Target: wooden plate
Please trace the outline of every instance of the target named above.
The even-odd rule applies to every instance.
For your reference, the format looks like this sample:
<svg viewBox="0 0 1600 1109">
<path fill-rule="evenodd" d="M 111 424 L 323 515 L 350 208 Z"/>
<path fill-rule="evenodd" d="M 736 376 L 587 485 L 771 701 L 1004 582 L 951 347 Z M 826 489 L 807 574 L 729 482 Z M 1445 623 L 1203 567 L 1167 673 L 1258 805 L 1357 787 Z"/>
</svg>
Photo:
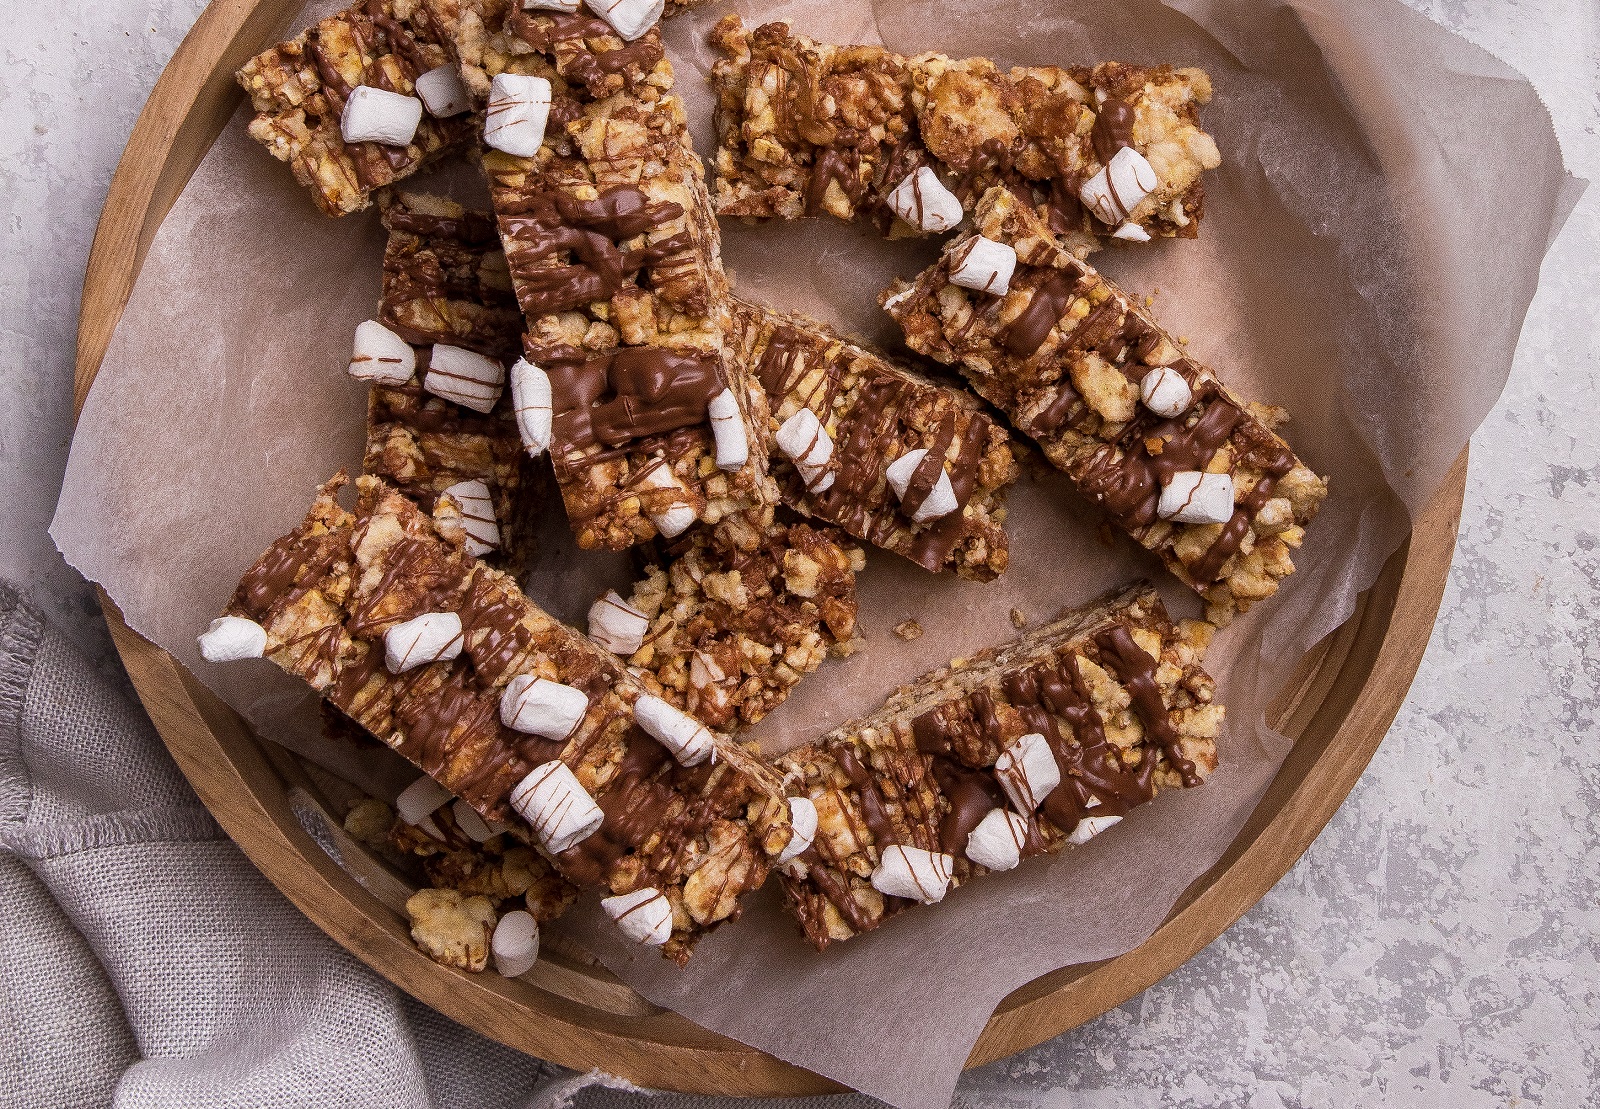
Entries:
<svg viewBox="0 0 1600 1109">
<path fill-rule="evenodd" d="M 465 974 L 435 964 L 412 947 L 400 905 L 407 892 L 383 867 L 345 844 L 361 880 L 337 866 L 300 826 L 293 809 L 326 805 L 337 784 L 319 781 L 285 751 L 252 735 L 246 724 L 163 651 L 129 630 L 105 598 L 102 604 L 131 679 L 163 738 L 205 804 L 264 874 L 328 934 L 396 985 L 451 1017 L 501 1042 L 572 1068 L 601 1068 L 647 1087 L 720 1094 L 793 1095 L 837 1091 L 837 1084 L 716 1034 L 646 1002 L 607 972 L 571 952 L 552 952 L 525 980 Z M 1421 660 L 1444 590 L 1464 492 L 1467 459 L 1463 452 L 1439 496 L 1344 626 L 1309 653 L 1273 710 L 1275 724 L 1297 744 L 1259 806 L 1220 862 L 1187 890 L 1163 926 L 1137 950 L 1105 962 L 1062 969 L 1020 988 L 1000 1003 L 967 1063 L 974 1067 L 1034 1045 L 1122 1003 L 1170 973 L 1238 919 L 1295 863 L 1346 797 L 1390 726 Z M 231 75 L 244 60 L 282 36 L 302 0 L 214 0 L 170 61 L 139 118 L 112 183 L 92 249 L 83 293 L 74 396 L 81 409 L 155 232 L 194 169 L 241 99 Z"/>
</svg>

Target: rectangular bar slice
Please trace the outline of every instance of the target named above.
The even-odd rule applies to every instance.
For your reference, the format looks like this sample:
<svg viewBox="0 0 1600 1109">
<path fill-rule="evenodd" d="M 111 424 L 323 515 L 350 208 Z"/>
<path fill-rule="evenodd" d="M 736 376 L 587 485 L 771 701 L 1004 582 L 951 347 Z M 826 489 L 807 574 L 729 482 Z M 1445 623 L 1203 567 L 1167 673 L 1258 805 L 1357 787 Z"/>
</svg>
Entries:
<svg viewBox="0 0 1600 1109">
<path fill-rule="evenodd" d="M 700 933 L 738 914 L 740 897 L 763 882 L 772 856 L 790 837 L 788 808 L 775 775 L 743 748 L 648 697 L 616 658 L 547 615 L 519 591 L 515 581 L 442 538 L 415 504 L 376 478 L 361 477 L 353 514 L 335 502 L 342 474 L 322 489 L 304 523 L 273 545 L 245 574 L 226 612 L 265 629 L 265 657 L 306 681 L 333 704 L 492 822 L 530 821 L 534 838 L 568 881 L 626 899 L 625 908 L 603 903 L 626 932 L 641 919 L 629 916 L 633 893 L 648 910 L 661 911 L 650 938 L 675 960 L 685 960 Z"/>
<path fill-rule="evenodd" d="M 483 73 L 471 77 L 473 47 L 461 45 L 470 88 L 497 65 L 494 81 L 519 76 L 548 80 L 552 100 L 541 146 L 531 158 L 488 148 L 484 162 L 512 280 L 527 321 L 526 374 L 548 383 L 552 415 L 549 452 L 579 547 L 621 549 L 663 533 L 671 537 L 693 520 L 713 523 L 745 510 L 768 511 L 777 498 L 766 473 L 765 415 L 759 390 L 749 391 L 745 369 L 726 350 L 729 314 L 716 222 L 679 99 L 655 27 L 627 44 L 602 21 L 591 16 L 510 9 Z"/>
<path fill-rule="evenodd" d="M 1294 567 L 1291 556 L 1326 494 L 1326 482 L 1302 463 L 1274 430 L 1288 418 L 1283 410 L 1244 401 L 1231 394 L 1211 370 L 1189 357 L 1137 302 L 1059 244 L 1039 218 L 1003 189 L 994 189 L 979 203 L 976 229 L 999 253 L 1015 252 L 1016 266 L 1004 295 L 965 288 L 952 280 L 952 269 L 964 266 L 983 240 L 971 235 L 949 244 L 941 260 L 910 283 L 897 282 L 882 301 L 914 351 L 959 368 L 980 395 L 999 408 L 1126 533 L 1162 558 L 1172 572 L 1209 601 L 1208 618 L 1219 624 L 1274 592 Z"/>
<path fill-rule="evenodd" d="M 796 796 L 811 799 L 818 823 L 812 845 L 779 870 L 786 906 L 816 948 L 869 931 L 916 903 L 938 901 L 949 890 L 993 869 L 1008 869 L 1021 859 L 1085 842 L 1164 789 L 1199 785 L 1217 766 L 1216 740 L 1225 714 L 1200 663 L 1214 628 L 1201 620 L 1172 624 L 1153 588 L 1142 582 L 996 648 L 951 663 L 893 694 L 878 711 L 774 760 Z"/>
<path fill-rule="evenodd" d="M 327 215 L 338 216 L 366 208 L 374 190 L 404 178 L 451 149 L 465 145 L 481 126 L 481 119 L 464 107 L 460 113 L 439 118 L 424 108 L 414 134 L 408 143 L 345 142 L 340 120 L 353 91 L 360 86 L 419 99 L 415 86 L 419 76 L 453 64 L 445 40 L 424 6 L 409 0 L 367 0 L 321 21 L 293 39 L 255 56 L 240 69 L 235 78 L 250 96 L 255 115 L 248 132 L 276 158 L 289 164 L 294 176 Z"/>
<path fill-rule="evenodd" d="M 1196 236 L 1203 207 L 1202 173 L 1221 164 L 1216 144 L 1198 125 L 1198 108 L 1211 98 L 1211 81 L 1201 69 L 1103 64 L 1092 67 L 1000 67 L 985 58 L 956 60 L 934 52 L 910 58 L 873 46 L 835 46 L 793 34 L 784 22 L 746 31 L 736 14 L 720 21 L 711 39 L 724 56 L 711 71 L 717 99 L 716 205 L 722 216 L 793 218 L 826 213 L 845 219 L 869 218 L 891 237 L 950 230 L 988 188 L 1003 184 L 1035 206 L 1083 254 L 1094 248 L 1099 234 L 1140 241 L 1153 237 Z M 1137 154 L 1124 156 L 1104 174 L 1125 147 Z"/>
<path fill-rule="evenodd" d="M 1019 474 L 1007 429 L 987 416 L 981 403 L 964 389 L 934 380 L 898 360 L 841 337 L 822 324 L 799 315 L 777 312 L 734 298 L 736 348 L 767 395 L 777 447 L 770 460 L 784 503 L 806 516 L 838 526 L 852 536 L 905 557 L 931 571 L 954 570 L 960 577 L 990 581 L 1005 570 L 1009 555 L 1003 493 Z M 885 476 L 896 461 L 915 449 L 928 451 L 912 485 L 924 498 L 942 471 L 954 496 L 954 510 L 929 521 L 912 522 L 918 502 L 897 498 Z M 798 454 L 803 466 L 784 454 L 785 445 Z"/>
<path fill-rule="evenodd" d="M 849 654 L 857 648 L 855 575 L 864 565 L 864 554 L 836 529 L 779 521 L 768 526 L 755 542 L 729 541 L 724 528 L 695 530 L 661 550 L 625 602 L 613 595 L 598 602 L 590 620 L 590 635 L 612 649 L 634 648 L 627 656 L 628 668 L 653 692 L 712 727 L 723 731 L 754 724 L 778 706 L 802 678 L 816 670 L 827 656 Z M 614 638 L 607 628 L 630 632 L 626 639 Z"/>
<path fill-rule="evenodd" d="M 382 219 L 389 232 L 383 263 L 383 286 L 378 321 L 415 347 L 417 371 L 405 384 L 375 384 L 370 390 L 364 472 L 384 479 L 436 517 L 436 525 L 448 531 L 469 533 L 497 565 L 518 573 L 533 557 L 536 525 L 553 493 L 548 465 L 530 458 L 523 448 L 510 396 L 502 395 L 487 414 L 425 390 L 434 345 L 443 344 L 485 355 L 504 366 L 518 356 L 522 324 L 492 219 L 443 198 L 405 193 L 386 202 Z M 480 495 L 486 492 L 493 518 L 485 519 Z"/>
</svg>

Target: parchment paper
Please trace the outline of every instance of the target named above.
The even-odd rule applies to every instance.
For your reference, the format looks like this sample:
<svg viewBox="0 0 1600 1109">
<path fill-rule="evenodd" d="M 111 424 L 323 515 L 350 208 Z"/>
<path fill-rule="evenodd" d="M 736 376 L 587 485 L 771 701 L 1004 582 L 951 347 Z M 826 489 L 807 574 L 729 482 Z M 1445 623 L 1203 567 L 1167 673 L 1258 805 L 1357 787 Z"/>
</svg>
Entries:
<svg viewBox="0 0 1600 1109">
<path fill-rule="evenodd" d="M 1045 5 L 962 0 L 741 4 L 747 24 L 783 17 L 813 36 L 1036 65 L 1122 60 L 1205 66 L 1217 89 L 1204 118 L 1226 162 L 1211 176 L 1201 240 L 1107 250 L 1095 262 L 1129 288 L 1155 294 L 1157 315 L 1242 394 L 1291 409 L 1290 442 L 1333 486 L 1283 592 L 1219 636 L 1210 664 L 1229 709 L 1220 770 L 1204 788 L 1164 796 L 1082 850 L 987 879 L 818 956 L 763 891 L 739 923 L 709 936 L 686 971 L 622 945 L 589 905 L 561 923 L 642 994 L 704 1025 L 906 1108 L 944 1105 L 977 1034 L 1001 997 L 1043 972 L 1131 950 L 1159 924 L 1183 889 L 1220 857 L 1278 768 L 1289 743 L 1263 724 L 1263 713 L 1301 653 L 1342 622 L 1501 391 L 1545 250 L 1583 187 L 1564 173 L 1553 130 L 1532 88 L 1509 68 L 1390 0 L 1063 0 Z M 219 668 L 200 663 L 194 641 L 257 553 L 301 518 L 316 483 L 360 458 L 364 391 L 343 374 L 353 326 L 375 311 L 382 235 L 374 215 L 328 221 L 243 131 L 241 114 L 213 147 L 158 234 L 79 425 L 52 534 L 71 564 L 106 588 L 133 627 L 174 654 L 269 735 L 378 790 L 392 792 L 415 774 L 386 753 L 332 748 L 319 736 L 306 692 L 265 662 Z M 1039 476 L 1012 494 L 1012 570 L 990 586 L 938 578 L 876 553 L 860 583 L 868 651 L 825 666 L 752 735 L 776 751 L 878 704 L 893 686 L 953 657 L 1012 637 L 1011 608 L 1036 621 L 1141 574 L 1155 576 L 1178 616 L 1200 608 L 1129 542 L 1102 543 L 1093 514 L 1053 476 Z M 912 276 L 933 254 L 929 244 L 888 245 L 869 232 L 828 220 L 724 229 L 729 270 L 745 295 L 808 312 L 885 343 L 895 334 L 873 299 L 893 274 Z M 556 507 L 528 591 L 558 615 L 577 620 L 600 587 L 627 579 L 627 557 L 575 555 Z M 676 18 L 667 35 L 703 151 L 709 150 L 706 32 L 724 7 Z M 914 616 L 927 634 L 906 645 L 889 630 Z"/>
</svg>

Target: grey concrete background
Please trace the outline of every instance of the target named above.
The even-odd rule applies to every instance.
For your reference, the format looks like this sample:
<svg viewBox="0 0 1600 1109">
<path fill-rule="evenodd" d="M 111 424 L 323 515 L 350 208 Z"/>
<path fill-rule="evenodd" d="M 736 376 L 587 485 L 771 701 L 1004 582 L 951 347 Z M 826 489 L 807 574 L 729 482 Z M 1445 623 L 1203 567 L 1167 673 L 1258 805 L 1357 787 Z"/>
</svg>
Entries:
<svg viewBox="0 0 1600 1109">
<path fill-rule="evenodd" d="M 1475 439 L 1461 539 L 1439 623 L 1409 699 L 1367 774 L 1308 855 L 1237 927 L 1147 994 L 1062 1038 L 968 1076 L 962 1093 L 976 1102 L 1104 1107 L 1174 1104 L 1272 1109 L 1369 1104 L 1452 1107 L 1600 1105 L 1600 645 L 1600 190 L 1590 190 L 1548 259 L 1505 396 Z M 12 20 L 0 70 L 0 201 L 5 249 L 0 256 L 0 575 L 25 584 L 34 602 L 95 657 L 115 666 L 91 591 L 59 558 L 46 535 L 70 440 L 72 359 L 80 281 L 108 180 L 141 104 L 204 0 L 69 0 Z M 1526 72 L 1549 104 L 1572 172 L 1600 181 L 1600 6 L 1593 0 L 1406 0 Z"/>
</svg>

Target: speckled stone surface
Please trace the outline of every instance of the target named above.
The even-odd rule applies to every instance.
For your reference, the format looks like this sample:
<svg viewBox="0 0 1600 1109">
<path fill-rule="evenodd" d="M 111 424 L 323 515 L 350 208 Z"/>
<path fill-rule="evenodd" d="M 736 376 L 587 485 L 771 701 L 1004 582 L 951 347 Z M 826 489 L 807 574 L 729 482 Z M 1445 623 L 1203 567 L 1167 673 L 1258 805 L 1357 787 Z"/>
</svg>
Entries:
<svg viewBox="0 0 1600 1109">
<path fill-rule="evenodd" d="M 1600 592 L 1600 193 L 1590 190 L 1548 259 L 1506 394 L 1475 440 L 1461 539 L 1439 623 L 1410 698 L 1364 779 L 1300 865 L 1232 930 L 1147 994 L 1070 1034 L 966 1078 L 961 1100 L 993 1105 L 1309 1107 L 1364 1106 L 1600 1106 Z M 90 591 L 61 561 L 45 535 L 70 441 L 72 355 L 79 285 L 106 184 L 141 104 L 203 0 L 76 2 L 14 20 L 0 71 L 0 199 L 6 242 L 0 273 L 0 575 L 24 583 L 49 617 L 110 666 L 112 655 Z M 1600 6 L 1593 0 L 1408 0 L 1415 7 L 1527 72 L 1550 106 L 1572 172 L 1600 180 Z"/>
</svg>

